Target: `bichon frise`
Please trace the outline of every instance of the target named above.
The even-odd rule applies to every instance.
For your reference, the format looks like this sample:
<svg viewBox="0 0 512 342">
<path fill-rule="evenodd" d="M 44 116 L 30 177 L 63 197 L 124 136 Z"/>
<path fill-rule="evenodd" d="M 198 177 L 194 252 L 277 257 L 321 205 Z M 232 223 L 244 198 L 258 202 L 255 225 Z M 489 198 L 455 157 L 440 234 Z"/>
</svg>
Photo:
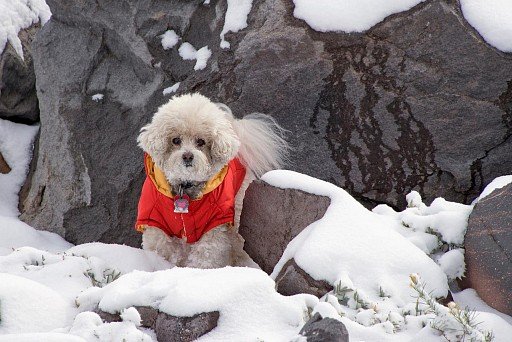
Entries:
<svg viewBox="0 0 512 342">
<path fill-rule="evenodd" d="M 173 97 L 169 102 L 160 107 L 150 123 L 142 128 L 137 142 L 144 151 L 146 176 L 139 203 L 136 230 L 143 232 L 143 249 L 155 251 L 175 265 L 202 268 L 215 268 L 246 263 L 242 259 L 247 257 L 243 249 L 243 240 L 238 233 L 238 226 L 244 193 L 251 181 L 269 170 L 282 167 L 289 146 L 283 138 L 284 130 L 269 116 L 262 114 L 251 114 L 236 120 L 227 106 L 213 102 L 198 93 Z"/>
</svg>

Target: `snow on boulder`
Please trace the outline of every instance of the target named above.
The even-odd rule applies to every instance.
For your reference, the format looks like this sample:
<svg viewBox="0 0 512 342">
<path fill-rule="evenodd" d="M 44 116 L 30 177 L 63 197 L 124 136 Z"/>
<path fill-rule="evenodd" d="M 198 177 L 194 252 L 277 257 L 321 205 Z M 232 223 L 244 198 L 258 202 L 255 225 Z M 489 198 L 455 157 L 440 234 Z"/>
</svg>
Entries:
<svg viewBox="0 0 512 342">
<path fill-rule="evenodd" d="M 220 34 L 221 41 L 220 46 L 225 49 L 230 47 L 230 43 L 225 40 L 225 35 L 229 32 L 237 32 L 247 27 L 247 18 L 252 7 L 252 0 L 227 0 L 228 6 L 225 17 L 224 25 L 222 30 Z"/>
<path fill-rule="evenodd" d="M 385 1 L 365 0 L 294 0 L 295 8 L 293 13 L 295 17 L 304 20 L 312 28 L 317 31 L 324 32 L 333 31 L 356 32 L 362 32 L 369 29 L 386 18 L 387 16 L 408 10 L 425 0 L 389 0 Z"/>
<path fill-rule="evenodd" d="M 494 191 L 498 189 L 500 189 L 512 182 L 512 175 L 504 175 L 506 176 L 502 176 L 495 178 L 492 182 L 488 184 L 482 192 L 472 203 L 474 205 L 489 195 Z"/>
<path fill-rule="evenodd" d="M 460 4 L 463 15 L 470 25 L 474 27 L 486 42 L 500 50 L 506 52 L 512 52 L 512 41 L 510 38 L 512 35 L 512 2 L 509 0 L 460 0 Z"/>
<path fill-rule="evenodd" d="M 39 283 L 20 277 L 4 273 L 0 273 L 0 334 L 17 333 L 46 332 L 69 325 L 70 314 L 72 307 L 55 291 Z"/>
<path fill-rule="evenodd" d="M 395 308 L 410 302 L 414 292 L 409 286 L 409 274 L 418 273 L 426 281 L 428 290 L 436 297 L 446 297 L 448 289 L 447 277 L 434 261 L 407 239 L 395 231 L 396 221 L 369 211 L 342 189 L 331 184 L 296 172 L 279 170 L 267 173 L 261 178 L 266 182 L 279 188 L 292 188 L 319 195 L 328 196 L 331 200 L 331 204 L 322 218 L 310 225 L 290 242 L 281 259 L 276 266 L 271 276 L 276 278 L 285 264 L 292 258 L 300 268 L 317 280 L 324 280 L 339 289 L 357 290 L 357 298 L 369 303 L 381 301 L 384 293 L 390 297 Z"/>
<path fill-rule="evenodd" d="M 207 270 L 176 267 L 165 271 L 149 272 L 134 271 L 121 277 L 103 288 L 90 288 L 76 298 L 80 309 L 87 310 L 98 308 L 103 311 L 115 313 L 132 306 L 150 306 L 166 314 L 177 317 L 191 317 L 202 313 L 219 311 L 221 317 L 216 328 L 207 334 L 208 341 L 238 340 L 243 330 L 245 340 L 287 340 L 296 335 L 307 320 L 307 310 L 319 301 L 311 295 L 282 296 L 275 291 L 275 283 L 262 271 L 249 268 L 237 268 L 231 267 Z"/>
</svg>

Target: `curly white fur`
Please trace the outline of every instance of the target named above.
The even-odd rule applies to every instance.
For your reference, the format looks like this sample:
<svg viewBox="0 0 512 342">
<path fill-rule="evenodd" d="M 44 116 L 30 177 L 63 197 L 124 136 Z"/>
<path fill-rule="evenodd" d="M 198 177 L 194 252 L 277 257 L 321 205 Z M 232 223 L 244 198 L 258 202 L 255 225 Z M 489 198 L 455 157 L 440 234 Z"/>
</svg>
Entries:
<svg viewBox="0 0 512 342">
<path fill-rule="evenodd" d="M 143 234 L 143 248 L 155 251 L 176 265 L 203 268 L 214 268 L 229 265 L 251 264 L 242 248 L 243 240 L 237 231 L 244 193 L 251 181 L 272 169 L 280 168 L 286 160 L 289 147 L 283 137 L 285 132 L 272 117 L 262 114 L 251 114 L 237 120 L 226 105 L 212 102 L 207 98 L 199 94 L 189 94 L 173 97 L 169 102 L 160 107 L 150 123 L 142 128 L 138 141 L 140 147 L 152 157 L 158 167 L 162 169 L 171 184 L 184 181 L 206 181 L 214 175 L 236 155 L 247 168 L 247 174 L 235 200 L 235 229 L 228 229 L 224 224 L 206 233 L 197 243 L 189 244 L 180 239 L 167 236 L 160 228 L 148 227 Z M 184 153 L 190 153 L 194 159 L 188 164 L 183 163 Z M 198 143 L 201 139 L 205 145 Z"/>
</svg>

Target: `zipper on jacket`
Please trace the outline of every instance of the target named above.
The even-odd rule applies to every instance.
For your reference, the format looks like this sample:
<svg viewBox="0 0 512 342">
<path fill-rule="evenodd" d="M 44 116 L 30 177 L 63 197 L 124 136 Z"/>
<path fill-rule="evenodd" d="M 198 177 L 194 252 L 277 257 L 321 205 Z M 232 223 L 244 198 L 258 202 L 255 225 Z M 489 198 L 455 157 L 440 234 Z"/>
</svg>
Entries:
<svg viewBox="0 0 512 342">
<path fill-rule="evenodd" d="M 186 228 L 183 216 L 183 214 L 180 214 L 181 220 L 182 220 L 182 224 L 184 235 L 183 234 L 182 238 L 182 240 L 183 238 L 186 243 L 188 239 L 187 235 Z"/>
</svg>

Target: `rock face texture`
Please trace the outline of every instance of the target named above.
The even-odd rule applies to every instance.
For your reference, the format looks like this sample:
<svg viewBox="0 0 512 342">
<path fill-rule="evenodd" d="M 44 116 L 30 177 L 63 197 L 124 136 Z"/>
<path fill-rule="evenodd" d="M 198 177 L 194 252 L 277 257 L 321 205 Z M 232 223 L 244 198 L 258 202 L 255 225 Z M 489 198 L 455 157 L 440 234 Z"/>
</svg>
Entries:
<svg viewBox="0 0 512 342">
<path fill-rule="evenodd" d="M 9 43 L 0 55 L 0 118 L 22 123 L 31 124 L 39 121 L 39 110 L 35 84 L 36 82 L 30 45 L 34 39 L 36 32 L 40 29 L 40 25 L 38 24 L 19 32 L 19 37 L 22 44 L 24 58 L 20 57 Z"/>
<path fill-rule="evenodd" d="M 281 257 L 289 242 L 311 223 L 320 219 L 328 208 L 330 201 L 329 197 L 318 196 L 298 190 L 277 188 L 259 180 L 251 183 L 246 191 L 240 222 L 239 232 L 245 240 L 244 249 L 259 266 L 266 272 L 270 274 Z"/>
<path fill-rule="evenodd" d="M 175 342 L 192 342 L 215 328 L 220 317 L 219 312 L 211 312 L 203 313 L 190 317 L 175 317 L 150 307 L 136 307 L 141 317 L 141 326 L 153 329 L 157 336 L 158 341 Z M 114 322 L 121 321 L 119 314 L 111 314 L 98 309 L 95 310 L 104 321 L 109 322 Z"/>
<path fill-rule="evenodd" d="M 343 323 L 337 320 L 330 318 L 322 318 L 320 314 L 316 313 L 304 326 L 299 333 L 301 335 L 306 337 L 308 342 L 322 342 L 326 341 L 335 342 L 349 342 L 349 335 L 347 330 Z"/>
<path fill-rule="evenodd" d="M 489 305 L 506 314 L 512 315 L 512 184 L 496 190 L 478 202 L 470 216 L 465 241 L 466 280 L 469 286 L 475 289 L 480 297 Z"/>
<path fill-rule="evenodd" d="M 512 58 L 488 46 L 462 17 L 457 0 L 428 0 L 408 11 L 391 16 L 365 33 L 355 34 L 314 32 L 306 23 L 293 17 L 293 2 L 254 0 L 246 29 L 225 35 L 232 47 L 228 51 L 219 47 L 227 4 L 225 0 L 212 1 L 206 6 L 202 0 L 82 1 L 47 0 L 54 16 L 43 28 L 33 47 L 42 125 L 36 171 L 25 203 L 23 219 L 37 227 L 54 231 L 77 243 L 96 240 L 137 245 L 140 239 L 131 231 L 142 178 L 142 155 L 134 143 L 138 130 L 169 97 L 161 94 L 163 89 L 181 81 L 178 93 L 198 91 L 231 107 L 237 116 L 257 111 L 271 114 L 288 130 L 294 151 L 290 168 L 338 184 L 368 205 L 383 202 L 396 206 L 405 205 L 405 195 L 412 189 L 419 190 L 427 201 L 438 196 L 461 202 L 470 202 L 494 177 L 512 172 Z M 159 36 L 171 28 L 185 41 L 197 48 L 208 46 L 213 52 L 204 70 L 194 71 L 195 61 L 182 61 L 177 47 L 164 51 Z M 91 97 L 99 92 L 105 96 L 96 103 Z"/>
</svg>

